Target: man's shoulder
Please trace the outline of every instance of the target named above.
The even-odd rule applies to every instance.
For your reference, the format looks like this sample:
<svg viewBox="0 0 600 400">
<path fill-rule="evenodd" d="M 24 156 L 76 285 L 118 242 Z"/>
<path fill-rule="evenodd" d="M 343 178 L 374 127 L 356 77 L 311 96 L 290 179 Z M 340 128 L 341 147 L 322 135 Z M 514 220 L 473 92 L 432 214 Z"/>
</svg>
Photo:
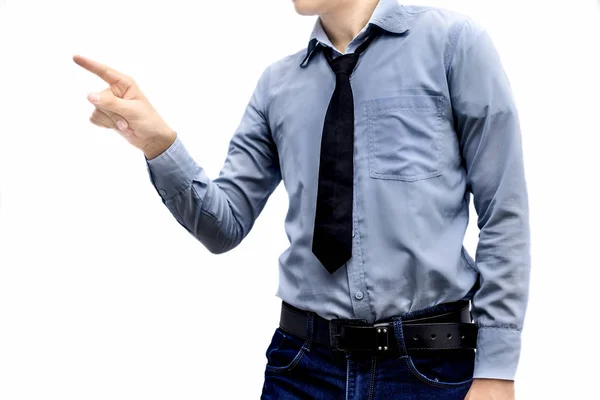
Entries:
<svg viewBox="0 0 600 400">
<path fill-rule="evenodd" d="M 402 5 L 402 9 L 407 19 L 408 25 L 424 23 L 434 24 L 438 24 L 441 26 L 448 24 L 461 23 L 472 18 L 469 15 L 456 11 L 437 6 L 409 5 Z"/>
<path fill-rule="evenodd" d="M 280 84 L 288 82 L 296 77 L 295 73 L 300 69 L 300 65 L 305 57 L 308 48 L 306 47 L 293 53 L 270 62 L 263 70 L 263 76 L 268 76 L 269 85 L 271 88 L 276 87 Z"/>
<path fill-rule="evenodd" d="M 291 69 L 290 67 L 296 67 L 300 65 L 305 57 L 307 52 L 308 46 L 298 50 L 293 53 L 275 60 L 267 67 L 276 73 L 284 72 Z"/>
<path fill-rule="evenodd" d="M 408 25 L 413 31 L 422 32 L 429 32 L 436 37 L 440 38 L 443 37 L 452 38 L 460 32 L 466 27 L 472 32 L 480 32 L 484 29 L 483 25 L 475 18 L 467 14 L 437 6 L 407 5 L 402 6 Z"/>
</svg>

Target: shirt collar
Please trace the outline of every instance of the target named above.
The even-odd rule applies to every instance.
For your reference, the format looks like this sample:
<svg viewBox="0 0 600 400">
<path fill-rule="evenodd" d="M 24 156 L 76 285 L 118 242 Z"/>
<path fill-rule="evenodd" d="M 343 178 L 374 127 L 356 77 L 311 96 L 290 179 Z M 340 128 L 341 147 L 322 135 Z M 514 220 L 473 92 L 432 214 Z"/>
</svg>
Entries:
<svg viewBox="0 0 600 400">
<path fill-rule="evenodd" d="M 372 15 L 367 24 L 367 27 L 372 24 L 377 26 L 386 31 L 399 34 L 403 33 L 409 29 L 406 19 L 405 12 L 402 5 L 396 0 L 380 0 L 374 10 Z M 329 40 L 323 28 L 319 16 L 316 20 L 308 44 L 306 54 L 300 65 L 301 67 L 305 67 L 319 44 L 329 43 Z"/>
</svg>

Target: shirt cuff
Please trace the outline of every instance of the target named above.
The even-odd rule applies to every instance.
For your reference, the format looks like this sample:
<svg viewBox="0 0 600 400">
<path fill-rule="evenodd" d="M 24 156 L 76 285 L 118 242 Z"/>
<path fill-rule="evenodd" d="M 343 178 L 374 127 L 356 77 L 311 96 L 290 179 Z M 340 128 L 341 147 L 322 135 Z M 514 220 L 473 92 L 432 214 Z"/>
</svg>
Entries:
<svg viewBox="0 0 600 400">
<path fill-rule="evenodd" d="M 493 327 L 479 327 L 478 332 L 474 373 L 474 378 L 482 378 L 497 379 L 514 380 L 520 355 L 521 347 L 521 330 Z"/>
<path fill-rule="evenodd" d="M 195 162 L 178 136 L 170 147 L 158 156 L 150 160 L 146 159 L 147 166 L 151 181 L 162 198 L 166 201 L 176 196 L 190 186 L 194 178 L 198 176 L 201 171 L 201 169 Z"/>
</svg>

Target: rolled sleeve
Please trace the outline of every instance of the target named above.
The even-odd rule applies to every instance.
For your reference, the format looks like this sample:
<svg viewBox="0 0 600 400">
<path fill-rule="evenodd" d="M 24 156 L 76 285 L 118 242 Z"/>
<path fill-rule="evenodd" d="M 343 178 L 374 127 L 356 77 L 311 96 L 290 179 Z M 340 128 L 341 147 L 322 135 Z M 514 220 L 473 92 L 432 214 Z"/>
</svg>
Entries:
<svg viewBox="0 0 600 400">
<path fill-rule="evenodd" d="M 521 336 L 528 299 L 530 270 L 530 238 L 528 196 L 524 170 L 520 125 L 517 111 L 510 85 L 494 45 L 486 30 L 471 20 L 466 20 L 457 41 L 453 59 L 448 72 L 450 92 L 456 127 L 466 171 L 467 190 L 473 193 L 473 199 L 478 218 L 479 236 L 475 260 L 475 266 L 479 273 L 479 287 L 472 297 L 472 313 L 479 330 L 475 368 L 475 377 L 513 380 L 516 372 L 521 348 Z"/>
</svg>

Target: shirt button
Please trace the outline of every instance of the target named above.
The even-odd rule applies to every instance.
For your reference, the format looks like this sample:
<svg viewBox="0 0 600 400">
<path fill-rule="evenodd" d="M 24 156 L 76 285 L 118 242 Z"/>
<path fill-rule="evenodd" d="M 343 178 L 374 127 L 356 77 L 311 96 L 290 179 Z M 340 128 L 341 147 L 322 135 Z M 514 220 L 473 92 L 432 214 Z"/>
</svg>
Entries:
<svg viewBox="0 0 600 400">
<path fill-rule="evenodd" d="M 362 291 L 359 291 L 355 292 L 355 297 L 358 301 L 359 300 L 363 299 L 364 295 Z"/>
<path fill-rule="evenodd" d="M 167 193 L 166 190 L 162 189 L 159 189 L 159 192 L 161 196 L 166 197 Z"/>
<path fill-rule="evenodd" d="M 353 229 L 352 233 L 352 237 L 355 237 L 355 232 Z"/>
</svg>

